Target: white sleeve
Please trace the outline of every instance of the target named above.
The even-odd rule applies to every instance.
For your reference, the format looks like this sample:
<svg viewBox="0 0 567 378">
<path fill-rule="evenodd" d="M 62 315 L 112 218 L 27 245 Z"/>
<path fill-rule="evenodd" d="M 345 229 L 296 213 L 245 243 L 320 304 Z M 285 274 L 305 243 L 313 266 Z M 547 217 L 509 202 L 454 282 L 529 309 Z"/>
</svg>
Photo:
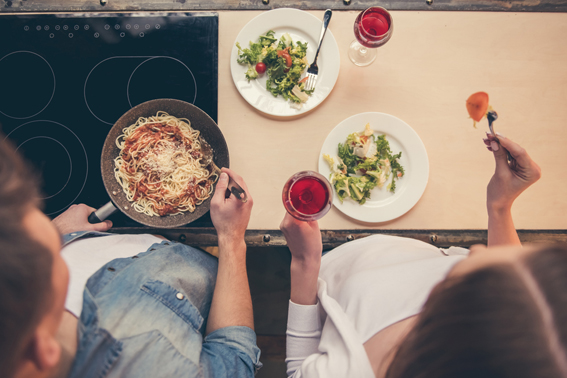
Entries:
<svg viewBox="0 0 567 378">
<path fill-rule="evenodd" d="M 287 330 L 286 333 L 286 353 L 287 377 L 300 377 L 299 369 L 304 360 L 312 354 L 317 353 L 321 334 L 321 323 L 319 313 L 319 304 L 313 305 L 299 305 L 294 303 L 290 300 L 289 304 Z"/>
</svg>

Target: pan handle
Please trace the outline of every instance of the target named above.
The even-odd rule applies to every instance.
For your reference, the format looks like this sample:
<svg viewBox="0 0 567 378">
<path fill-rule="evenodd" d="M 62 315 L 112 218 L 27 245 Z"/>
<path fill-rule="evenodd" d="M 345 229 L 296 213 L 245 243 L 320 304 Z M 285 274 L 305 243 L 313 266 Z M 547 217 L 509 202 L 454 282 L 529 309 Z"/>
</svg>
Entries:
<svg viewBox="0 0 567 378">
<path fill-rule="evenodd" d="M 100 208 L 93 212 L 88 216 L 88 222 L 92 224 L 97 223 L 99 223 L 103 221 L 111 215 L 118 210 L 113 204 L 112 202 L 108 202 Z"/>
</svg>

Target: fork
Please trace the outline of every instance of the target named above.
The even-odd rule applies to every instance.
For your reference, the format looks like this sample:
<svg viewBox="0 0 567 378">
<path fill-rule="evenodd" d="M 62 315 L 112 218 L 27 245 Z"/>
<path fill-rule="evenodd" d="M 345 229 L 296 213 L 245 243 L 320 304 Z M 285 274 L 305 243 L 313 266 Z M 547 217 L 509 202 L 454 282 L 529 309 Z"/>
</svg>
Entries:
<svg viewBox="0 0 567 378">
<path fill-rule="evenodd" d="M 493 135 L 497 142 L 499 142 L 499 140 L 493 128 L 493 122 L 498 119 L 498 115 L 496 111 L 492 110 L 491 110 L 487 112 L 487 118 L 491 134 Z M 507 159 L 509 162 L 512 161 L 513 157 L 511 156 L 510 152 L 506 150 L 507 154 Z"/>
<path fill-rule="evenodd" d="M 199 137 L 201 148 L 203 155 L 204 165 L 211 165 L 214 170 L 220 177 L 221 169 L 214 163 L 213 156 L 213 150 L 211 146 L 201 137 Z M 247 203 L 247 197 L 246 193 L 239 184 L 237 184 L 229 175 L 229 180 L 227 189 L 225 194 L 225 198 L 229 197 L 231 193 L 237 198 L 241 200 L 243 203 Z"/>
<path fill-rule="evenodd" d="M 329 9 L 327 9 L 324 14 L 322 27 L 319 40 L 319 44 L 315 56 L 313 63 L 309 67 L 307 71 L 307 81 L 305 87 L 306 91 L 314 90 L 318 75 L 318 71 L 317 60 L 323 39 L 326 33 L 326 31 L 332 15 L 332 11 Z"/>
</svg>

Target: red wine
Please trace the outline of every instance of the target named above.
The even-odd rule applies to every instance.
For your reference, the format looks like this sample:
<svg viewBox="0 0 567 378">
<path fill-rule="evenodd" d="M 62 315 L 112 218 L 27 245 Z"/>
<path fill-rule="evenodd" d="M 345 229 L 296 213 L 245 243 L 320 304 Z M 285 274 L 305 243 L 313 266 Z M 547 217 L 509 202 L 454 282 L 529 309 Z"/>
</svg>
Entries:
<svg viewBox="0 0 567 378">
<path fill-rule="evenodd" d="M 326 186 L 322 181 L 315 177 L 304 177 L 295 182 L 290 189 L 290 199 L 294 208 L 301 213 L 309 215 L 318 213 L 327 206 L 329 199 L 329 193 Z"/>
<path fill-rule="evenodd" d="M 282 193 L 282 199 L 284 207 L 289 214 L 300 221 L 315 221 L 325 216 L 332 206 L 332 196 L 333 190 L 327 179 L 319 173 L 312 171 L 303 171 L 295 174 L 288 179 L 284 186 Z"/>
<path fill-rule="evenodd" d="M 354 30 L 356 39 L 364 46 L 370 48 L 378 47 L 388 41 L 391 35 L 392 21 L 390 14 L 385 9 L 378 7 L 371 7 L 357 16 L 355 23 Z"/>
<path fill-rule="evenodd" d="M 362 26 L 367 33 L 373 36 L 380 36 L 386 33 L 389 28 L 389 24 L 387 20 L 383 15 L 376 13 L 368 14 L 362 19 Z"/>
</svg>

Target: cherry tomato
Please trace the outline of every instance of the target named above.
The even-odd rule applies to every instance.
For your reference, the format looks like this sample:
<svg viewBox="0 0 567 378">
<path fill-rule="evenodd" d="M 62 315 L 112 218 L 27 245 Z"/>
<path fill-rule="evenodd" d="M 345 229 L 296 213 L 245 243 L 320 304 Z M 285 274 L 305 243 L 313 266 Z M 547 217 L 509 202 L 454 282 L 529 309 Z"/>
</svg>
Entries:
<svg viewBox="0 0 567 378">
<path fill-rule="evenodd" d="M 256 64 L 255 69 L 259 74 L 261 74 L 265 73 L 266 69 L 266 64 L 262 62 L 260 62 Z"/>
</svg>

